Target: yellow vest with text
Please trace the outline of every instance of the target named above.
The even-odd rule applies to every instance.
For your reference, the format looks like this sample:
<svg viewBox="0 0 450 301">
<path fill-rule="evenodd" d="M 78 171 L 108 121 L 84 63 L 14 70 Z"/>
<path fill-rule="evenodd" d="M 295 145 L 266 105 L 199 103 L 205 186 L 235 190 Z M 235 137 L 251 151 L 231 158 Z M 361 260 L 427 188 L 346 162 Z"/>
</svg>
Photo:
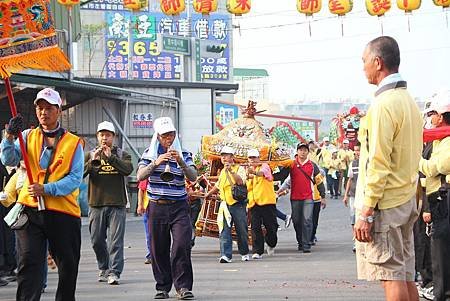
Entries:
<svg viewBox="0 0 450 301">
<path fill-rule="evenodd" d="M 234 180 L 232 175 L 230 173 L 229 176 L 230 180 L 228 179 L 225 168 L 223 169 L 220 174 L 218 180 L 219 195 L 221 200 L 226 202 L 230 206 L 238 202 L 234 199 L 232 195 L 232 191 L 231 188 L 233 184 L 234 186 Z M 235 165 L 231 167 L 231 171 L 237 174 L 240 167 L 239 165 Z M 231 179 L 232 183 L 229 183 Z"/>
<path fill-rule="evenodd" d="M 80 142 L 80 138 L 66 131 L 61 137 L 53 152 L 55 152 L 53 161 L 49 165 L 49 172 L 48 183 L 55 182 L 65 177 L 70 171 L 72 163 L 77 147 Z M 30 131 L 27 137 L 27 151 L 33 180 L 37 183 L 43 184 L 45 176 L 46 169 L 42 169 L 39 164 L 43 145 L 44 137 L 40 129 L 37 128 Z M 78 204 L 77 199 L 79 192 L 78 188 L 68 195 L 62 196 L 56 196 L 44 195 L 46 210 L 61 212 L 73 216 L 80 217 L 80 208 Z M 30 207 L 37 207 L 37 202 L 28 193 L 29 180 L 27 179 L 24 183 L 23 187 L 19 195 L 18 202 Z"/>
<path fill-rule="evenodd" d="M 255 205 L 261 206 L 268 205 L 272 205 L 276 204 L 276 197 L 274 189 L 273 182 L 268 180 L 263 176 L 254 176 L 253 178 L 247 179 L 248 199 L 248 203 L 247 207 L 251 208 Z M 256 172 L 260 172 L 261 166 L 255 168 Z"/>
</svg>

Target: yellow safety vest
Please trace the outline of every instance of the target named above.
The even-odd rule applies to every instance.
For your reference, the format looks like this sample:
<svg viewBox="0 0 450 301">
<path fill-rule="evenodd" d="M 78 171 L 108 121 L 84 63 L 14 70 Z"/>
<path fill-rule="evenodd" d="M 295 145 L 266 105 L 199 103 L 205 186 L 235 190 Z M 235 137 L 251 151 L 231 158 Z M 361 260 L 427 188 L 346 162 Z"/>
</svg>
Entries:
<svg viewBox="0 0 450 301">
<path fill-rule="evenodd" d="M 53 160 L 49 165 L 49 172 L 48 183 L 56 182 L 66 176 L 70 171 L 72 163 L 77 147 L 80 142 L 80 138 L 66 131 L 61 137 L 53 152 L 55 152 Z M 44 138 L 41 129 L 37 128 L 30 131 L 27 137 L 27 151 L 33 180 L 37 183 L 43 184 L 45 176 L 46 170 L 41 168 L 39 164 Z M 79 192 L 78 188 L 69 194 L 64 196 L 56 196 L 44 195 L 46 210 L 55 211 L 65 213 L 73 216 L 80 217 L 80 208 L 78 204 L 77 199 Z M 19 195 L 18 202 L 30 207 L 37 207 L 37 202 L 28 193 L 29 180 L 27 178 Z"/>
</svg>

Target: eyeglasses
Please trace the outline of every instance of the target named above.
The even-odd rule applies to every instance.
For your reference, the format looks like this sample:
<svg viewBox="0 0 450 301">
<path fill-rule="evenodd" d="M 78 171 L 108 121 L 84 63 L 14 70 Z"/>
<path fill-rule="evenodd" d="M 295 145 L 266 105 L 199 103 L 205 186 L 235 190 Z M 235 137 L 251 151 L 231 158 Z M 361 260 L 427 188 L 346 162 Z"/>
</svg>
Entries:
<svg viewBox="0 0 450 301">
<path fill-rule="evenodd" d="M 427 112 L 426 115 L 428 117 L 430 117 L 437 114 L 437 112 L 435 111 L 429 111 L 431 112 Z"/>
</svg>

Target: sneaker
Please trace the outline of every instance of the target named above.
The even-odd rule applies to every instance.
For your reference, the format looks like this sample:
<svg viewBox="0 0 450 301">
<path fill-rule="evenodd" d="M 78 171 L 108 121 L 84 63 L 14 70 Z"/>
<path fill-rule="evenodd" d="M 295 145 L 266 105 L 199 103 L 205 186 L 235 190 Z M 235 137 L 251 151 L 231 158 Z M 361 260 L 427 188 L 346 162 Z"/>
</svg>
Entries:
<svg viewBox="0 0 450 301">
<path fill-rule="evenodd" d="M 433 291 L 434 287 L 432 286 L 428 287 L 430 288 L 425 288 L 423 292 L 423 298 L 425 298 L 427 300 L 434 300 L 434 295 Z"/>
<path fill-rule="evenodd" d="M 219 263 L 231 263 L 232 261 L 231 259 L 224 255 L 225 256 L 221 256 L 219 260 Z"/>
<path fill-rule="evenodd" d="M 275 252 L 275 247 L 270 247 L 269 245 L 267 248 L 267 252 L 268 256 L 273 256 Z"/>
<path fill-rule="evenodd" d="M 355 253 L 356 253 L 356 245 L 357 244 L 353 243 L 352 252 Z"/>
<path fill-rule="evenodd" d="M 151 258 L 146 258 L 146 261 L 145 259 L 144 264 L 152 264 L 152 262 Z"/>
<path fill-rule="evenodd" d="M 241 260 L 244 261 L 249 261 L 250 260 L 250 256 L 248 254 L 246 255 L 242 255 Z"/>
<path fill-rule="evenodd" d="M 119 283 L 119 278 L 116 274 L 112 273 L 108 276 L 107 282 L 108 280 L 108 284 L 113 285 L 118 285 Z"/>
<path fill-rule="evenodd" d="M 422 298 L 424 297 L 424 291 L 428 289 L 424 287 L 423 287 L 419 284 L 418 283 L 417 288 L 419 297 Z"/>
<path fill-rule="evenodd" d="M 101 270 L 98 275 L 98 282 L 107 282 L 108 280 L 108 279 L 107 276 L 108 278 L 107 271 L 105 270 Z"/>
<path fill-rule="evenodd" d="M 303 253 L 311 253 L 311 249 L 303 249 Z"/>
<path fill-rule="evenodd" d="M 177 291 L 177 298 L 180 300 L 190 300 L 194 299 L 194 296 L 191 291 L 186 288 L 181 288 L 181 289 Z"/>
<path fill-rule="evenodd" d="M 154 297 L 154 299 L 168 299 L 169 297 L 169 296 L 168 292 L 164 291 L 157 291 L 157 292 Z"/>
<path fill-rule="evenodd" d="M 285 228 L 287 228 L 291 225 L 292 219 L 291 215 L 287 215 L 286 217 L 285 224 Z"/>
<path fill-rule="evenodd" d="M 0 287 L 8 285 L 9 282 L 0 278 Z"/>
<path fill-rule="evenodd" d="M 255 253 L 252 255 L 252 259 L 259 260 L 257 259 L 262 259 L 263 257 L 263 256 L 257 253 Z"/>
<path fill-rule="evenodd" d="M 298 245 L 297 251 L 298 250 L 299 251 L 303 251 L 303 246 L 302 245 Z"/>
</svg>

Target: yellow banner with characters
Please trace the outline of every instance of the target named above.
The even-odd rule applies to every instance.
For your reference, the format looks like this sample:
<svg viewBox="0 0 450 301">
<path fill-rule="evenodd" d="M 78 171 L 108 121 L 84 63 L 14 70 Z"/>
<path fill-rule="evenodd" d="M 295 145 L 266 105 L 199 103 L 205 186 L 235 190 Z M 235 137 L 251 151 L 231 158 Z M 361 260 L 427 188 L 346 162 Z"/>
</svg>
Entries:
<svg viewBox="0 0 450 301">
<path fill-rule="evenodd" d="M 49 0 L 0 0 L 0 78 L 10 77 L 12 73 L 18 72 L 25 68 L 45 70 L 46 71 L 62 71 L 70 69 L 70 64 L 62 51 L 59 47 L 55 30 L 54 23 Z"/>
</svg>

